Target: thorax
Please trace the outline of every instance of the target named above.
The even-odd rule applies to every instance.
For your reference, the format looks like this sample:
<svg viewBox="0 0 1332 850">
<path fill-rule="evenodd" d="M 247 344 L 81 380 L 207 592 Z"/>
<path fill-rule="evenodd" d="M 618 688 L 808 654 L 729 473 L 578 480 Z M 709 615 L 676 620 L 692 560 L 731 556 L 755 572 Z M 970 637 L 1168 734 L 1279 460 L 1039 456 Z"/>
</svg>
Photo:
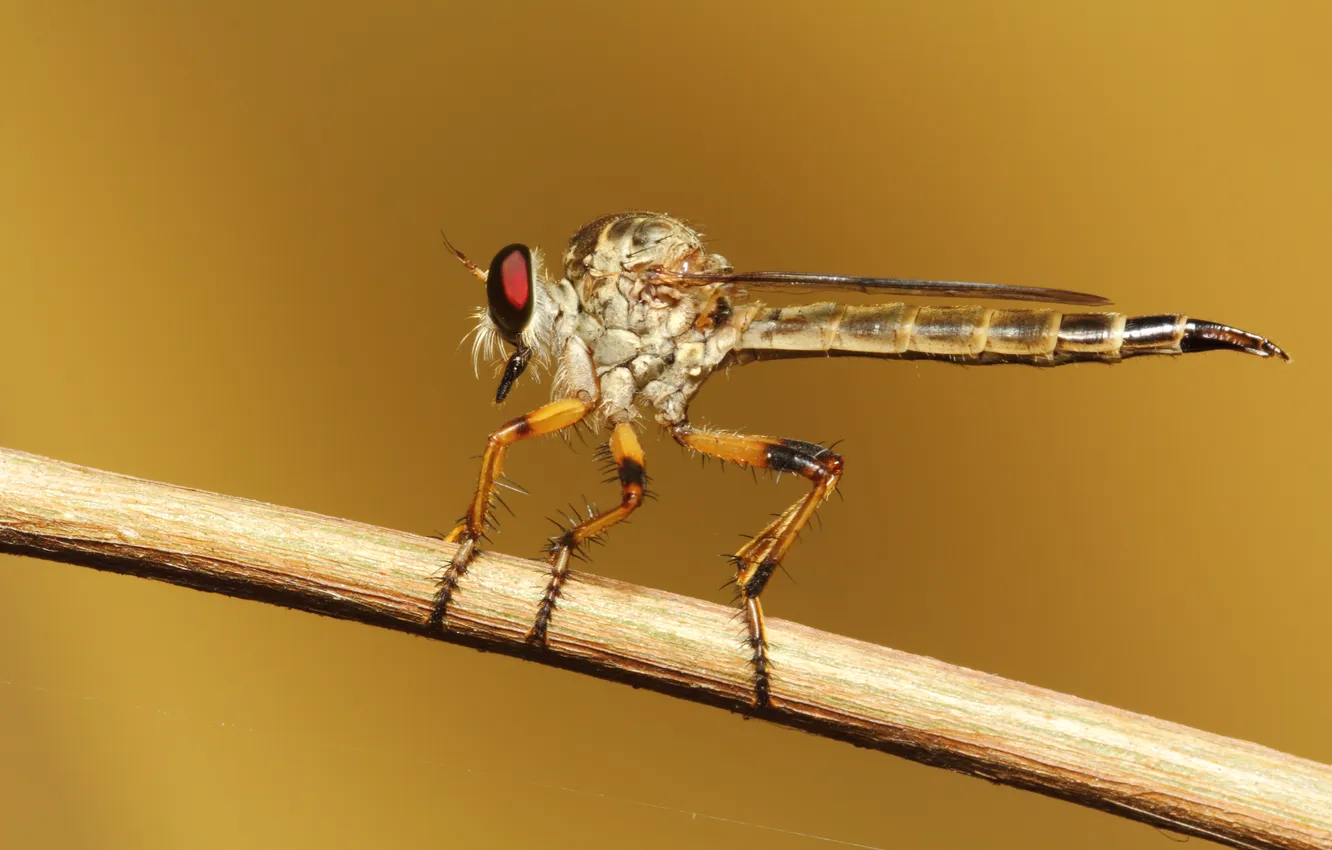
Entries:
<svg viewBox="0 0 1332 850">
<path fill-rule="evenodd" d="M 602 386 L 603 403 L 611 414 L 642 401 L 657 406 L 659 421 L 679 421 L 687 402 L 710 372 L 717 367 L 739 338 L 739 319 L 748 313 L 734 310 L 724 286 L 713 284 L 697 286 L 663 283 L 654 272 L 708 271 L 729 267 L 720 255 L 707 254 L 697 233 L 675 219 L 648 213 L 622 213 L 592 222 L 574 235 L 564 259 L 560 314 L 556 321 L 560 336 L 576 335 L 587 347 Z"/>
</svg>

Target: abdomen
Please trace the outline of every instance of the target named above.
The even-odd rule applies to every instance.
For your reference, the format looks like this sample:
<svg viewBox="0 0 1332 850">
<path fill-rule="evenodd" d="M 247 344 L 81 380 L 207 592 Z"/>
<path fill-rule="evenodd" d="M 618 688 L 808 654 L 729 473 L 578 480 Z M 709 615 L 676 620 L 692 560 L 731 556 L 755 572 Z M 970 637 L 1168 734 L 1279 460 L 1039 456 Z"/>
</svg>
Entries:
<svg viewBox="0 0 1332 850">
<path fill-rule="evenodd" d="M 1130 317 L 1120 313 L 1069 313 L 1040 309 L 1000 310 L 976 306 L 928 307 L 899 303 L 857 306 L 829 302 L 797 307 L 761 308 L 745 329 L 736 348 L 756 358 L 824 353 L 917 359 L 922 358 L 974 364 L 1011 363 L 1050 365 L 1081 361 L 1113 361 L 1146 354 L 1176 354 L 1219 349 L 1237 350 L 1261 356 L 1289 359 L 1281 349 L 1263 337 L 1223 325 L 1176 315 Z"/>
</svg>

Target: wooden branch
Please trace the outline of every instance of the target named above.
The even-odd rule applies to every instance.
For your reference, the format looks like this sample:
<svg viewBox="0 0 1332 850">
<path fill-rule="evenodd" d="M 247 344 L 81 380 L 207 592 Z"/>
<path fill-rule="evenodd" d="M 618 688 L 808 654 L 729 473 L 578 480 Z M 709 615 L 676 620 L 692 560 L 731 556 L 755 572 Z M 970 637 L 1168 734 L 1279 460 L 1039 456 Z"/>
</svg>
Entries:
<svg viewBox="0 0 1332 850">
<path fill-rule="evenodd" d="M 436 577 L 454 548 L 438 540 L 281 507 L 94 470 L 0 448 L 0 551 L 80 564 L 288 606 L 497 651 L 738 711 L 748 711 L 751 671 L 729 608 L 578 572 L 567 586 L 551 625 L 549 650 L 534 649 L 523 642 L 546 581 L 545 565 L 492 553 L 473 564 L 450 608 L 446 632 L 432 634 L 427 627 Z M 772 706 L 760 715 L 770 721 L 1071 801 L 1157 826 L 1239 847 L 1332 849 L 1332 768 L 1259 746 L 774 619 L 768 622 L 775 672 Z"/>
</svg>

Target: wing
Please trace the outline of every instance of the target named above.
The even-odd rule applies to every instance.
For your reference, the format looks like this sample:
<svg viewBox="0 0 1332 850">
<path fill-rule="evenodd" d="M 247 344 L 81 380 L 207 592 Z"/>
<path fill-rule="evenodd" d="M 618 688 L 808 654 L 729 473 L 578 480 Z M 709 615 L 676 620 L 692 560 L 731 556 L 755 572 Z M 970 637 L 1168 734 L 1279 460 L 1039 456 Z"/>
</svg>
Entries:
<svg viewBox="0 0 1332 850">
<path fill-rule="evenodd" d="M 882 293 L 932 297 L 938 296 L 1043 302 L 1078 305 L 1104 305 L 1112 303 L 1104 297 L 1067 290 L 997 284 L 890 278 L 859 277 L 827 274 L 768 271 L 731 273 L 690 272 L 676 273 L 659 271 L 654 275 L 663 282 L 683 285 L 734 284 L 753 289 L 788 291 L 811 291 L 835 289 L 853 290 L 871 294 Z"/>
</svg>

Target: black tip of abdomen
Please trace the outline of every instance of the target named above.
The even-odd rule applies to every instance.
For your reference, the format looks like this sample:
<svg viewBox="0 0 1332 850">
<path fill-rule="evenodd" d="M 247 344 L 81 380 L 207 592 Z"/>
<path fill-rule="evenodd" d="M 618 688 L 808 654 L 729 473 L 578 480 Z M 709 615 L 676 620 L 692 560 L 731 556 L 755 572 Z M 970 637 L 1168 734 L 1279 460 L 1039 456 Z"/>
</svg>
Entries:
<svg viewBox="0 0 1332 850">
<path fill-rule="evenodd" d="M 1261 357 L 1276 357 L 1289 362 L 1290 357 L 1284 350 L 1264 337 L 1231 327 L 1207 321 L 1189 319 L 1186 323 L 1183 337 L 1180 343 L 1180 350 L 1186 353 L 1217 350 L 1241 351 Z"/>
</svg>

